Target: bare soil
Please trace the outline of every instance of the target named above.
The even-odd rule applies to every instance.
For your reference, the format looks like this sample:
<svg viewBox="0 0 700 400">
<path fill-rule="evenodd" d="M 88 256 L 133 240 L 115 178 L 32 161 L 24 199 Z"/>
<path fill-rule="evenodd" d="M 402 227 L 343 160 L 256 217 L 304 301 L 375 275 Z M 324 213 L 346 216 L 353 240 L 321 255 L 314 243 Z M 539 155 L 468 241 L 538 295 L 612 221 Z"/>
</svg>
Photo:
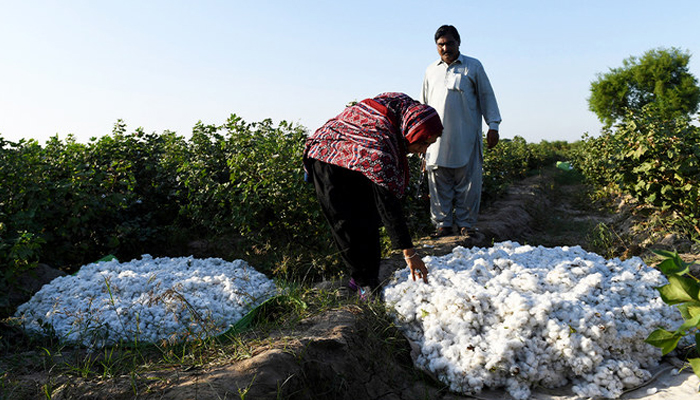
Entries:
<svg viewBox="0 0 700 400">
<path fill-rule="evenodd" d="M 140 368 L 129 376 L 81 377 L 79 370 L 69 376 L 52 373 L 52 369 L 26 367 L 9 373 L 4 369 L 7 365 L 28 364 L 43 358 L 34 351 L 21 352 L 15 349 L 0 357 L 0 399 L 231 399 L 375 399 L 390 400 L 436 399 L 442 400 L 475 398 L 450 393 L 444 385 L 414 368 L 411 357 L 411 344 L 393 327 L 383 327 L 378 333 L 377 310 L 371 306 L 351 304 L 305 319 L 291 331 L 272 332 L 246 353 L 227 353 L 233 346 L 222 345 L 216 362 L 203 363 L 195 367 L 174 364 Z M 628 221 L 639 217 L 623 205 L 609 213 L 586 197 L 586 187 L 578 183 L 557 183 L 558 170 L 549 170 L 512 185 L 503 197 L 484 206 L 477 226 L 479 233 L 473 237 L 450 236 L 437 239 L 426 237 L 417 241 L 418 250 L 425 255 L 445 255 L 457 247 L 489 247 L 495 242 L 510 240 L 525 244 L 551 246 L 579 245 L 590 251 L 595 250 L 595 237 L 590 234 L 597 226 L 626 227 L 627 232 L 614 232 L 619 240 L 618 256 L 645 255 L 652 247 L 672 249 L 682 246 L 688 247 L 687 259 L 692 259 L 692 245 L 667 235 L 656 241 L 641 236 L 631 228 L 640 224 Z M 382 261 L 381 278 L 386 278 L 406 264 L 398 253 Z M 6 326 L 1 335 L 13 335 Z"/>
</svg>

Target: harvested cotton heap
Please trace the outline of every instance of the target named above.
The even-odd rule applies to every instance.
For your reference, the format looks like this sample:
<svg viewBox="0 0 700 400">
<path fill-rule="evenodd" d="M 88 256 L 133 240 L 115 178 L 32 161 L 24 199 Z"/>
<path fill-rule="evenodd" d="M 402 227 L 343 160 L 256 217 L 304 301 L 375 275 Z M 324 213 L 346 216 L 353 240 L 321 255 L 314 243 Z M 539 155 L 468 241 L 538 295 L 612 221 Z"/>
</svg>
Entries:
<svg viewBox="0 0 700 400">
<path fill-rule="evenodd" d="M 533 386 L 553 388 L 572 383 L 573 392 L 582 397 L 618 398 L 625 389 L 638 385 L 652 377 L 647 368 L 658 365 L 662 352 L 643 341 L 657 327 L 674 328 L 682 323 L 680 312 L 662 302 L 655 288 L 668 282 L 660 272 L 647 266 L 639 258 L 607 260 L 578 246 L 553 248 L 522 246 L 514 242 L 504 242 L 487 249 L 457 247 L 448 256 L 423 258 L 430 271 L 428 285 L 408 280 L 408 269 L 397 271 L 383 293 L 395 320 L 407 337 L 419 345 L 420 354 L 415 361 L 418 367 L 431 372 L 454 391 L 465 394 L 479 393 L 485 388 L 504 388 L 514 399 L 527 399 Z"/>
<path fill-rule="evenodd" d="M 251 309 L 276 293 L 275 284 L 263 274 L 258 272 L 241 259 L 229 262 L 217 258 L 199 259 L 190 257 L 172 258 L 154 258 L 144 254 L 141 259 L 123 263 L 113 260 L 83 266 L 75 275 L 60 277 L 47 284 L 26 303 L 18 307 L 15 315 L 28 331 L 45 332 L 49 326 L 61 340 L 97 348 L 123 340 L 130 342 L 138 341 L 155 343 L 161 340 L 175 341 L 206 337 L 222 333 L 243 317 Z"/>
</svg>

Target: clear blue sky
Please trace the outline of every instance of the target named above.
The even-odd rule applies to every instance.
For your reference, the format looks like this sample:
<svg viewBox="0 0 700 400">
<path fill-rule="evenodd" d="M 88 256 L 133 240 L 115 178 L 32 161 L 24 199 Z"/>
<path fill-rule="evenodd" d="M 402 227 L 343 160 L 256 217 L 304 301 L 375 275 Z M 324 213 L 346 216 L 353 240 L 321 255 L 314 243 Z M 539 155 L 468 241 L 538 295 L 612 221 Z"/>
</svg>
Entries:
<svg viewBox="0 0 700 400">
<path fill-rule="evenodd" d="M 300 124 L 312 131 L 342 110 L 345 104 L 391 90 L 418 97 L 425 67 L 438 57 L 432 36 L 441 24 L 455 24 L 462 37 L 461 53 L 481 59 L 495 90 L 502 114 L 501 137 L 508 138 L 518 135 L 530 142 L 580 139 L 585 131 L 597 136 L 602 126 L 587 105 L 591 81 L 599 74 L 622 65 L 624 59 L 658 47 L 676 47 L 691 53 L 690 72 L 700 79 L 700 1 L 678 1 L 456 1 L 292 1 L 64 0 L 60 1 L 0 0 L 0 136 L 9 141 L 34 138 L 42 144 L 54 134 L 64 140 L 70 132 L 81 142 L 109 134 L 118 118 L 124 120 L 130 133 L 139 126 L 148 132 L 174 131 L 188 138 L 197 120 L 207 124 L 222 124 L 233 112 L 249 123 L 271 118 L 275 124 L 283 120 Z"/>
</svg>

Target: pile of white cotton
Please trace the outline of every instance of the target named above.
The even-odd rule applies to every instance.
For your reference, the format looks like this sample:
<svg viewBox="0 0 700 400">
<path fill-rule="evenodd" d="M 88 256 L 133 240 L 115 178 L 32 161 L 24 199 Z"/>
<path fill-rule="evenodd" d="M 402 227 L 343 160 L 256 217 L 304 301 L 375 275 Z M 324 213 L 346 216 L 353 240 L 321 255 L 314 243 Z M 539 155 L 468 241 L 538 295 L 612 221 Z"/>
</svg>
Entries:
<svg viewBox="0 0 700 400">
<path fill-rule="evenodd" d="M 442 257 L 428 257 L 424 259 L 430 271 L 428 285 L 407 280 L 408 269 L 397 271 L 384 293 L 386 303 L 393 308 L 393 316 L 406 335 L 420 346 L 421 352 L 416 361 L 418 367 L 430 371 L 454 391 L 469 394 L 479 393 L 483 388 L 505 388 L 516 400 L 529 398 L 533 385 L 553 388 L 572 383 L 574 392 L 581 397 L 618 398 L 625 389 L 641 384 L 652 376 L 646 369 L 657 365 L 661 357 L 660 350 L 645 343 L 644 339 L 657 327 L 676 328 L 683 321 L 677 310 L 664 304 L 654 288 L 668 283 L 661 273 L 645 265 L 639 258 L 606 260 L 577 246 L 552 248 L 523 246 L 513 242 L 502 242 L 489 249 L 456 247 L 452 253 Z"/>
<path fill-rule="evenodd" d="M 251 309 L 277 292 L 273 282 L 241 260 L 230 262 L 215 258 L 197 259 L 191 257 L 175 258 L 154 258 L 144 254 L 141 260 L 121 263 L 115 260 L 83 266 L 75 275 L 60 277 L 47 284 L 26 303 L 17 308 L 16 316 L 27 330 L 41 332 L 52 329 L 59 338 L 71 343 L 78 343 L 93 347 L 99 347 L 122 340 L 132 342 L 136 340 L 154 343 L 161 340 L 177 341 L 212 336 L 222 333 L 239 320 Z"/>
</svg>

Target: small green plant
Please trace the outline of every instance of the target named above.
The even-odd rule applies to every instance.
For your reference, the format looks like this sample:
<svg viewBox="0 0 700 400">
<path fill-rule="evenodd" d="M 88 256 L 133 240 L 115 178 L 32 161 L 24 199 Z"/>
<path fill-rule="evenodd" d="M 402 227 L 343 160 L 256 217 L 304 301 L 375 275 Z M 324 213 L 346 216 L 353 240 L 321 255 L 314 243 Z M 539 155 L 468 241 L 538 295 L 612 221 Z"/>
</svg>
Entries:
<svg viewBox="0 0 700 400">
<path fill-rule="evenodd" d="M 588 240 L 592 249 L 596 252 L 608 258 L 614 257 L 616 249 L 620 243 L 625 244 L 621 237 L 617 234 L 613 228 L 602 222 L 596 225 L 591 231 L 588 236 Z"/>
<path fill-rule="evenodd" d="M 676 252 L 660 251 L 653 251 L 664 259 L 657 267 L 667 276 L 669 283 L 657 288 L 663 301 L 669 305 L 677 305 L 685 322 L 674 331 L 659 328 L 653 331 L 645 340 L 649 344 L 662 349 L 662 354 L 665 355 L 675 349 L 682 338 L 689 334 L 694 333 L 696 346 L 696 354 L 700 344 L 700 280 L 689 273 L 691 264 L 682 260 Z M 696 357 L 687 359 L 695 374 L 700 377 L 700 358 Z"/>
</svg>

